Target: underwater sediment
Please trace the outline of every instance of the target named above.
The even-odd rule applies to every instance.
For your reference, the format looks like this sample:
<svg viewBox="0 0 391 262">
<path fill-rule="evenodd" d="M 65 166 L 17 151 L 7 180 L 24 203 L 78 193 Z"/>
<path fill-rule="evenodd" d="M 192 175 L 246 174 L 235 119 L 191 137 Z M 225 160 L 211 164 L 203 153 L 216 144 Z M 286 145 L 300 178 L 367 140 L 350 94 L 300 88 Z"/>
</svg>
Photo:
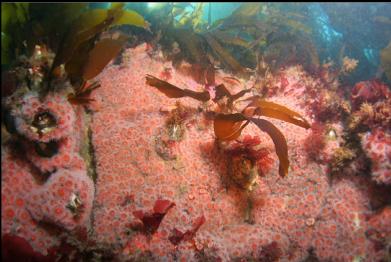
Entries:
<svg viewBox="0 0 391 262">
<path fill-rule="evenodd" d="M 313 261 L 381 261 L 389 257 L 391 230 L 390 185 L 391 181 L 390 88 L 379 80 L 362 81 L 353 85 L 351 94 L 344 96 L 334 73 L 324 66 L 314 75 L 300 65 L 287 65 L 272 73 L 265 74 L 260 85 L 258 77 L 245 78 L 221 69 L 215 69 L 213 83 L 206 78 L 203 84 L 192 73 L 192 64 L 185 62 L 175 65 L 160 50 L 146 42 L 121 50 L 121 61 L 106 59 L 109 65 L 82 72 L 83 83 L 74 91 L 79 76 L 72 82 L 63 74 L 52 84 L 53 88 L 42 95 L 41 88 L 19 87 L 3 99 L 2 152 L 2 241 L 3 259 L 11 261 L 28 257 L 36 261 L 71 261 L 82 259 L 89 261 Z M 279 130 L 266 129 L 267 122 L 258 122 L 261 116 Z M 51 64 L 54 56 L 46 54 Z"/>
</svg>

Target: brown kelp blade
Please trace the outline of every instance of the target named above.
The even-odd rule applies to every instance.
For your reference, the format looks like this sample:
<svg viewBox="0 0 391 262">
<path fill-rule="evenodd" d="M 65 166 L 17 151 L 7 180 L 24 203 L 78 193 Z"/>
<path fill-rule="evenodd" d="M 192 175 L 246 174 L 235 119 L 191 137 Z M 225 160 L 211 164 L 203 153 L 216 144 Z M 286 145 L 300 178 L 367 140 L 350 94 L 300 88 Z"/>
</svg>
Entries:
<svg viewBox="0 0 391 262">
<path fill-rule="evenodd" d="M 224 84 L 220 84 L 215 87 L 215 98 L 212 100 L 215 102 L 221 99 L 225 96 L 228 98 L 231 98 L 232 96 L 229 91 L 225 86 Z"/>
<path fill-rule="evenodd" d="M 107 18 L 107 10 L 101 9 L 96 9 L 88 11 L 82 14 L 73 22 L 71 27 L 67 35 L 57 53 L 53 63 L 53 69 L 60 65 L 69 61 L 73 57 L 74 53 L 82 43 L 87 41 L 93 38 L 98 34 L 105 30 L 108 26 L 105 22 Z"/>
<path fill-rule="evenodd" d="M 145 28 L 147 28 L 147 23 L 143 18 L 143 17 L 134 11 L 130 10 L 123 10 L 123 3 L 118 4 L 113 4 L 111 9 L 108 10 L 104 9 L 92 9 L 80 15 L 73 23 L 65 39 L 62 46 L 58 51 L 53 64 L 53 69 L 63 63 L 65 63 L 71 59 L 75 54 L 75 52 L 81 44 L 94 38 L 99 34 L 111 27 L 118 25 L 127 24 Z"/>
<path fill-rule="evenodd" d="M 220 30 L 217 30 L 213 31 L 213 33 L 216 37 L 224 43 L 226 44 L 240 46 L 246 48 L 250 47 L 249 46 L 249 42 L 245 40 L 234 34 L 231 34 L 225 31 Z"/>
<path fill-rule="evenodd" d="M 207 33 L 203 35 L 208 44 L 212 49 L 214 53 L 215 53 L 222 63 L 226 65 L 231 70 L 236 73 L 243 73 L 245 72 L 245 68 L 225 49 L 220 44 L 211 33 Z"/>
<path fill-rule="evenodd" d="M 122 47 L 126 41 L 126 37 L 121 37 L 118 39 L 104 39 L 98 42 L 94 47 L 89 53 L 88 59 L 85 64 L 83 68 L 83 79 L 88 80 L 93 78 L 98 75 L 111 60 L 118 55 Z"/>
<path fill-rule="evenodd" d="M 210 99 L 210 95 L 208 91 L 201 92 L 191 91 L 193 90 L 184 89 L 185 96 L 191 97 L 200 101 L 204 101 L 205 102 L 209 100 Z"/>
<path fill-rule="evenodd" d="M 270 117 L 282 120 L 299 126 L 307 129 L 311 126 L 299 113 L 295 112 L 284 106 L 280 105 L 276 103 L 266 101 L 257 96 L 247 99 L 248 100 L 253 101 L 246 107 L 248 108 L 255 107 L 254 114 L 264 116 Z"/>
<path fill-rule="evenodd" d="M 250 122 L 251 121 L 255 124 L 263 131 L 267 133 L 272 139 L 274 143 L 277 156 L 278 156 L 280 164 L 279 165 L 279 174 L 281 177 L 285 177 L 288 173 L 289 164 L 288 153 L 288 149 L 286 140 L 284 136 L 279 129 L 270 122 L 266 120 L 262 119 L 250 118 Z"/>
<path fill-rule="evenodd" d="M 221 84 L 215 87 L 216 93 L 215 97 L 213 101 L 215 102 L 219 100 L 225 96 L 232 102 L 241 97 L 252 90 L 248 89 L 242 90 L 235 94 L 236 95 L 231 95 L 231 94 L 224 84 Z"/>
<path fill-rule="evenodd" d="M 207 91 L 202 92 L 198 92 L 186 89 L 181 89 L 167 82 L 148 74 L 146 77 L 146 82 L 148 85 L 156 87 L 156 88 L 170 98 L 190 97 L 200 101 L 208 101 L 210 98 L 209 92 Z"/>
<path fill-rule="evenodd" d="M 156 87 L 156 88 L 170 98 L 180 98 L 185 96 L 183 90 L 165 81 L 159 79 L 151 75 L 147 74 L 146 78 L 146 82 L 148 85 Z"/>
<path fill-rule="evenodd" d="M 237 138 L 241 135 L 241 131 L 248 125 L 249 121 L 245 122 L 247 123 L 242 124 L 242 122 L 246 120 L 246 119 L 242 114 L 238 113 L 234 114 L 217 114 L 214 119 L 214 131 L 215 135 L 219 140 L 224 141 L 229 141 L 233 140 Z"/>
<path fill-rule="evenodd" d="M 241 97 L 247 93 L 251 91 L 251 89 L 245 89 L 243 90 L 242 90 L 237 93 L 233 95 L 232 96 L 232 101 L 234 101 Z"/>
<path fill-rule="evenodd" d="M 90 50 L 92 49 L 94 45 L 94 41 L 88 41 L 84 42 L 75 50 L 73 55 L 70 60 L 65 63 L 65 70 L 71 82 L 74 86 L 79 84 L 82 80 L 82 74 L 85 63 L 87 61 Z"/>
<path fill-rule="evenodd" d="M 122 11 L 122 15 L 114 22 L 112 26 L 121 25 L 125 24 L 128 25 L 133 25 L 139 27 L 141 27 L 147 29 L 148 25 L 148 24 L 141 15 L 136 12 L 132 10 L 120 10 Z"/>
<path fill-rule="evenodd" d="M 263 5 L 262 3 L 244 3 L 231 14 L 231 17 L 250 17 L 254 16 L 259 12 Z"/>
<path fill-rule="evenodd" d="M 91 10 L 87 10 L 89 11 L 83 13 L 76 19 L 74 21 L 71 28 L 71 33 L 76 35 L 82 32 L 90 29 L 100 24 L 107 18 L 108 10 L 104 9 L 93 9 Z"/>
<path fill-rule="evenodd" d="M 186 56 L 193 65 L 195 63 L 200 65 L 208 61 L 207 55 L 204 49 L 205 42 L 202 36 L 196 33 L 192 30 L 188 28 L 179 28 L 177 29 L 168 29 L 167 34 L 173 38 L 179 45 L 182 50 L 186 50 Z"/>
</svg>

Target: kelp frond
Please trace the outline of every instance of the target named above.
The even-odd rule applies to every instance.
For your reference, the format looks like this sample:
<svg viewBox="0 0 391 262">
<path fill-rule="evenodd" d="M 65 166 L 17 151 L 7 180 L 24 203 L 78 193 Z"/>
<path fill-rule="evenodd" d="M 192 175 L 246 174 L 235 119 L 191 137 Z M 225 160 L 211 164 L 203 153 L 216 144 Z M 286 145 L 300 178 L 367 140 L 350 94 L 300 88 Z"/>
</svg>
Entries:
<svg viewBox="0 0 391 262">
<path fill-rule="evenodd" d="M 118 39 L 104 39 L 95 44 L 94 48 L 89 52 L 88 58 L 83 66 L 83 70 L 82 75 L 84 80 L 88 80 L 93 78 L 99 74 L 103 69 L 113 58 L 117 56 L 127 39 L 126 37 L 121 37 Z"/>
<path fill-rule="evenodd" d="M 215 97 L 212 101 L 217 102 L 225 97 L 228 99 L 227 104 L 228 108 L 232 109 L 233 103 L 233 102 L 241 97 L 247 93 L 251 91 L 251 89 L 246 89 L 242 90 L 237 93 L 233 95 L 231 94 L 225 86 L 224 84 L 220 84 L 215 87 L 216 92 Z"/>
<path fill-rule="evenodd" d="M 293 111 L 286 107 L 272 102 L 267 101 L 263 99 L 258 96 L 255 96 L 245 100 L 252 102 L 245 108 L 244 113 L 250 114 L 250 116 L 256 115 L 270 117 L 282 120 L 299 126 L 307 129 L 310 128 L 310 124 L 297 112 Z M 252 108 L 254 110 L 248 110 Z"/>
<path fill-rule="evenodd" d="M 197 3 L 193 9 L 192 12 L 182 12 L 182 14 L 178 21 L 175 21 L 174 25 L 177 27 L 186 28 L 190 28 L 196 32 L 200 32 L 203 28 L 206 23 L 207 22 L 204 22 L 202 18 L 203 14 L 204 3 Z M 172 7 L 175 8 L 175 6 Z"/>
<path fill-rule="evenodd" d="M 263 131 L 267 133 L 272 139 L 275 146 L 276 153 L 279 159 L 280 164 L 279 165 L 279 174 L 282 178 L 283 177 L 287 176 L 289 167 L 288 150 L 286 139 L 279 129 L 270 122 L 266 120 L 262 119 L 250 118 L 251 121 L 255 124 Z"/>
<path fill-rule="evenodd" d="M 217 114 L 214 119 L 214 132 L 216 137 L 221 141 L 231 141 L 236 139 L 241 135 L 241 131 L 249 124 L 249 122 L 242 114 L 238 113 L 234 114 Z M 246 120 L 247 120 L 243 125 L 242 123 Z"/>
<path fill-rule="evenodd" d="M 200 101 L 208 101 L 210 98 L 209 92 L 207 91 L 202 92 L 198 92 L 187 89 L 182 89 L 175 86 L 165 81 L 159 79 L 151 75 L 147 75 L 146 78 L 146 83 L 151 86 L 155 87 L 160 91 L 170 98 L 190 97 Z"/>
<path fill-rule="evenodd" d="M 115 5 L 110 9 L 94 9 L 81 14 L 73 23 L 58 52 L 53 66 L 54 68 L 63 63 L 66 63 L 74 55 L 74 51 L 82 44 L 85 42 L 95 38 L 99 34 L 114 26 L 118 25 L 127 24 L 145 28 L 147 28 L 147 23 L 142 16 L 135 12 L 130 10 L 123 10 L 121 5 Z"/>
<path fill-rule="evenodd" d="M 134 11 L 123 9 L 124 3 L 112 5 L 112 9 L 94 9 L 83 13 L 78 18 L 74 20 L 58 51 L 53 63 L 51 71 L 55 72 L 58 67 L 65 63 L 65 69 L 72 84 L 77 89 L 86 81 L 97 76 L 112 59 L 117 56 L 127 39 L 123 36 L 113 39 L 107 38 L 97 41 L 102 33 L 106 31 L 111 27 L 126 24 L 132 25 L 148 29 L 148 24 L 143 17 Z"/>
<path fill-rule="evenodd" d="M 215 54 L 224 65 L 225 65 L 231 70 L 236 73 L 245 73 L 245 69 L 228 51 L 224 48 L 221 45 L 210 32 L 206 34 L 204 34 L 204 36 L 207 42 L 212 49 Z"/>
</svg>

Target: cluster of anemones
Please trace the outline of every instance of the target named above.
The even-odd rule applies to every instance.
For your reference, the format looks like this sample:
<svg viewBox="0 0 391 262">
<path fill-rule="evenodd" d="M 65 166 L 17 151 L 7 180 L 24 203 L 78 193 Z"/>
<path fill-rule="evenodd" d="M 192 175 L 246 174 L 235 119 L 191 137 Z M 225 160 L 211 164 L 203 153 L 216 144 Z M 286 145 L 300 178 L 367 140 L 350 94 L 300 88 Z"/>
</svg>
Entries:
<svg viewBox="0 0 391 262">
<path fill-rule="evenodd" d="M 11 109 L 9 114 L 14 126 L 14 131 L 21 139 L 27 152 L 26 156 L 31 162 L 35 166 L 42 172 L 51 172 L 58 168 L 69 168 L 74 160 L 80 159 L 77 152 L 76 139 L 73 135 L 76 116 L 72 107 L 67 101 L 65 97 L 60 94 L 49 94 L 41 101 L 38 94 L 33 92 L 28 92 L 20 98 L 19 103 Z"/>
<path fill-rule="evenodd" d="M 23 146 L 23 151 L 20 152 L 27 161 L 38 170 L 44 183 L 40 185 L 38 189 L 30 191 L 26 208 L 35 220 L 48 222 L 69 230 L 73 229 L 78 225 L 84 225 L 88 219 L 91 211 L 94 192 L 93 182 L 87 175 L 86 165 L 83 159 L 79 154 L 79 147 L 78 140 L 80 136 L 76 123 L 77 118 L 73 107 L 67 100 L 66 96 L 59 92 L 47 94 L 43 96 L 33 91 L 28 91 L 14 94 L 5 101 L 7 108 L 7 124 L 9 131 L 13 134 L 16 141 Z"/>
</svg>

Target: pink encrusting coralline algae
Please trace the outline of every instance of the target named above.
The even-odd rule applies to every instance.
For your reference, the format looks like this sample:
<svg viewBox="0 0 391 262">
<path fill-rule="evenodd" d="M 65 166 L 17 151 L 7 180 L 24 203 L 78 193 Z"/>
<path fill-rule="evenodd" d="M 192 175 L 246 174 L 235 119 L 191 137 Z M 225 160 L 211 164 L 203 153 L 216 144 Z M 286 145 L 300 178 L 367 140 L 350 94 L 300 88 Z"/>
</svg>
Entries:
<svg viewBox="0 0 391 262">
<path fill-rule="evenodd" d="M 267 119 L 281 130 L 287 141 L 290 166 L 287 178 L 280 178 L 278 174 L 278 161 L 273 142 L 270 137 L 251 124 L 242 131 L 238 144 L 253 139 L 260 171 L 250 192 L 227 182 L 230 157 L 229 150 L 221 150 L 216 142 L 213 130 L 213 122 L 204 115 L 203 108 L 213 107 L 208 103 L 203 104 L 191 98 L 171 99 L 153 87 L 146 84 L 146 75 L 165 76 L 169 82 L 179 87 L 202 92 L 204 87 L 172 67 L 171 62 L 164 61 L 159 55 L 152 57 L 146 52 L 147 46 L 143 44 L 135 48 L 125 50 L 126 61 L 121 65 L 110 64 L 95 80 L 100 81 L 101 87 L 93 91 L 90 97 L 94 99 L 88 106 L 91 113 L 91 135 L 97 179 L 95 185 L 87 175 L 86 164 L 80 157 L 79 150 L 82 115 L 66 101 L 61 102 L 62 108 L 54 108 L 47 100 L 33 107 L 33 96 L 25 97 L 27 105 L 20 107 L 16 117 L 31 119 L 37 108 L 45 108 L 63 125 L 57 125 L 61 130 L 39 136 L 30 133 L 22 120 L 17 125 L 27 144 L 37 141 L 58 140 L 61 159 L 55 160 L 56 155 L 40 160 L 38 156 L 31 155 L 22 159 L 7 149 L 2 152 L 2 235 L 10 234 L 25 238 L 37 252 L 47 255 L 49 248 L 60 245 L 60 237 L 49 233 L 39 222 L 54 224 L 70 234 L 79 227 L 89 228 L 88 238 L 98 247 L 110 248 L 117 260 L 130 261 L 142 258 L 151 261 L 246 261 L 254 258 L 260 261 L 304 261 L 307 257 L 315 255 L 322 261 L 379 261 L 388 255 L 391 223 L 389 208 L 379 209 L 391 198 L 381 186 L 372 181 L 370 176 L 340 173 L 330 176 L 328 163 L 335 151 L 343 147 L 343 126 L 339 116 L 325 127 L 319 127 L 316 132 L 274 119 Z M 332 112 L 327 108 L 315 107 L 317 89 L 326 87 L 320 80 L 310 76 L 298 65 L 281 71 L 274 79 L 274 94 L 268 100 L 285 106 L 299 113 L 311 123 L 318 121 L 317 112 L 321 111 L 323 117 Z M 374 142 L 363 142 L 363 148 L 372 160 L 377 159 L 374 167 L 375 180 L 387 182 L 389 163 L 386 159 L 389 146 L 384 145 L 381 157 L 374 149 L 379 150 L 383 138 L 373 131 L 377 138 L 363 138 Z M 194 109 L 184 119 L 174 136 L 166 125 L 171 111 L 179 107 L 177 100 L 182 107 Z M 240 84 L 224 83 L 232 93 L 253 86 L 254 82 L 239 80 Z M 37 182 L 34 167 L 44 171 L 55 171 L 44 181 Z M 313 135 L 323 144 L 319 150 L 307 144 Z M 231 75 L 219 71 L 216 76 L 216 84 Z M 331 130 L 337 136 L 330 140 L 326 132 Z"/>
</svg>

